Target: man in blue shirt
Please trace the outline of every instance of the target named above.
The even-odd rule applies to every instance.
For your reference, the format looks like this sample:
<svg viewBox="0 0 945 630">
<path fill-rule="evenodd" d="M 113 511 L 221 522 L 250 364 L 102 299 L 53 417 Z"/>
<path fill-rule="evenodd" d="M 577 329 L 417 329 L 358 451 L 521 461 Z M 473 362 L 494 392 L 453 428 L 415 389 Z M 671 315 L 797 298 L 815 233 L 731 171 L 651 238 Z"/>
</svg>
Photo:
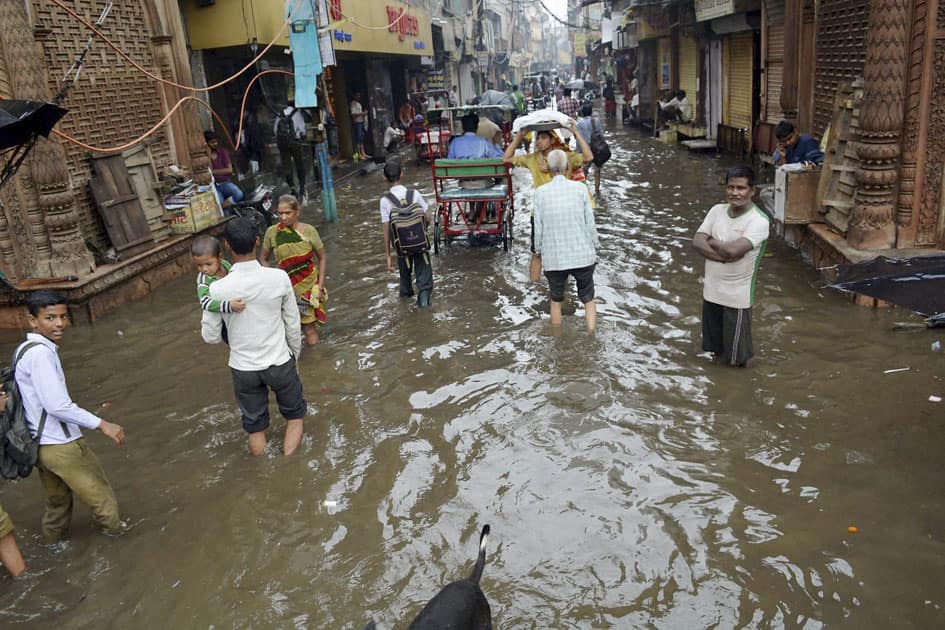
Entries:
<svg viewBox="0 0 945 630">
<path fill-rule="evenodd" d="M 461 119 L 463 135 L 453 139 L 450 145 L 447 157 L 449 159 L 472 159 L 501 158 L 503 154 L 501 149 L 475 133 L 479 124 L 479 117 L 475 114 L 468 114 Z"/>
<path fill-rule="evenodd" d="M 820 148 L 819 143 L 810 136 L 799 134 L 791 122 L 783 120 L 775 128 L 775 136 L 777 140 L 777 147 L 773 155 L 774 165 L 779 166 L 785 164 L 808 163 L 819 165 L 824 161 L 824 155 Z"/>
</svg>

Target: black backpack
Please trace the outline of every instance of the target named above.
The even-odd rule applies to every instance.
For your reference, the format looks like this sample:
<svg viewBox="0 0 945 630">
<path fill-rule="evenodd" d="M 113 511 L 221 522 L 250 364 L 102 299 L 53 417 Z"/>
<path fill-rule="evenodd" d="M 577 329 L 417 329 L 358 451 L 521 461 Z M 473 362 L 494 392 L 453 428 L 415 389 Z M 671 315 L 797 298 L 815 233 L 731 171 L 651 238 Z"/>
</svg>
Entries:
<svg viewBox="0 0 945 630">
<path fill-rule="evenodd" d="M 391 240 L 399 256 L 407 256 L 429 252 L 429 241 L 426 229 L 426 218 L 424 210 L 416 197 L 416 191 L 408 190 L 405 199 L 399 199 L 389 191 L 385 196 L 393 206 L 390 218 L 390 234 Z"/>
<path fill-rule="evenodd" d="M 0 473 L 4 478 L 12 480 L 29 477 L 38 459 L 39 440 L 44 428 L 47 415 L 43 409 L 36 437 L 32 435 L 27 425 L 23 403 L 15 378 L 16 365 L 25 353 L 34 346 L 43 345 L 34 341 L 25 344 L 14 357 L 12 365 L 2 370 L 3 387 L 8 397 L 5 410 L 0 415 Z M 69 432 L 63 424 L 64 431 Z"/>
<path fill-rule="evenodd" d="M 612 154 L 609 146 L 604 138 L 602 130 L 599 121 L 595 120 L 592 123 L 592 134 L 589 145 L 593 155 L 593 161 L 595 165 L 599 167 L 606 163 L 610 158 Z"/>
<path fill-rule="evenodd" d="M 288 147 L 298 140 L 294 124 L 292 117 L 296 110 L 294 109 L 288 114 L 279 114 L 276 129 L 276 141 L 278 146 L 283 148 Z"/>
</svg>

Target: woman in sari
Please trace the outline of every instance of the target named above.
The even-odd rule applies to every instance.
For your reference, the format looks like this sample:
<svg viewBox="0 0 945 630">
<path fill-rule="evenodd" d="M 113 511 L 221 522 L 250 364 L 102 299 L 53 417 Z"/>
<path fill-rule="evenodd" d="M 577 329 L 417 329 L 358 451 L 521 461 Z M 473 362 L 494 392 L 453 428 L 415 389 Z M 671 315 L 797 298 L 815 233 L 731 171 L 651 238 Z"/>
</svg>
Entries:
<svg viewBox="0 0 945 630">
<path fill-rule="evenodd" d="M 324 324 L 327 318 L 325 308 L 327 292 L 324 286 L 326 269 L 326 254 L 318 232 L 314 227 L 300 221 L 301 208 L 297 198 L 291 195 L 283 195 L 279 198 L 278 209 L 279 223 L 268 228 L 264 236 L 261 255 L 263 264 L 269 264 L 270 256 L 274 256 L 279 267 L 289 275 L 299 308 L 303 334 L 307 345 L 313 346 L 319 343 L 318 327 Z"/>
</svg>

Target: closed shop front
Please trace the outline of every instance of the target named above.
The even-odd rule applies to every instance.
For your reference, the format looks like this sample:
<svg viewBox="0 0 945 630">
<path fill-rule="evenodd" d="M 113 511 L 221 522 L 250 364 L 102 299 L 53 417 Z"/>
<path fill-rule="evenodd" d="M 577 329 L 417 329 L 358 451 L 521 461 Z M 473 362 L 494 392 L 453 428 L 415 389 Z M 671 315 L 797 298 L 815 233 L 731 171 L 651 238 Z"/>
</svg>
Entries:
<svg viewBox="0 0 945 630">
<path fill-rule="evenodd" d="M 750 31 L 730 34 L 723 39 L 723 72 L 725 89 L 723 111 L 723 124 L 738 129 L 746 129 L 750 133 L 752 127 L 753 91 L 753 78 L 754 33 Z"/>
<path fill-rule="evenodd" d="M 699 48 L 697 40 L 691 34 L 680 32 L 678 42 L 679 88 L 685 91 L 692 106 L 691 116 L 695 119 L 698 111 L 698 62 Z"/>
<path fill-rule="evenodd" d="M 785 15 L 785 0 L 766 0 L 766 44 L 764 73 L 765 89 L 765 97 L 762 105 L 764 121 L 773 125 L 777 124 L 783 117 L 780 103 L 783 78 L 785 39 L 784 19 Z"/>
</svg>

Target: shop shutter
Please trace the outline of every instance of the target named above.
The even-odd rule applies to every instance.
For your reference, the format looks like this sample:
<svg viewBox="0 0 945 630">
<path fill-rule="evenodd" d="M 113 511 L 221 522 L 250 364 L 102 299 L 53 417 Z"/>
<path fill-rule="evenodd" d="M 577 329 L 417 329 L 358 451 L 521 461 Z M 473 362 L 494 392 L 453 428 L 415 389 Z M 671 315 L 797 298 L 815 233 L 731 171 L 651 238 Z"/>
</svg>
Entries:
<svg viewBox="0 0 945 630">
<path fill-rule="evenodd" d="M 697 83 L 698 65 L 698 44 L 695 38 L 689 35 L 681 33 L 679 37 L 679 88 L 685 91 L 692 107 L 690 114 L 695 118 L 698 107 L 698 87 Z"/>
<path fill-rule="evenodd" d="M 753 31 L 732 34 L 725 38 L 728 54 L 723 57 L 728 63 L 723 72 L 726 77 L 727 89 L 723 114 L 723 121 L 726 125 L 751 131 L 752 127 L 752 84 L 753 62 Z"/>
<path fill-rule="evenodd" d="M 785 16 L 785 0 L 766 0 L 767 20 L 767 42 L 765 79 L 766 95 L 766 111 L 765 122 L 777 124 L 783 117 L 780 103 L 783 79 L 783 73 L 785 42 L 784 20 Z"/>
</svg>

